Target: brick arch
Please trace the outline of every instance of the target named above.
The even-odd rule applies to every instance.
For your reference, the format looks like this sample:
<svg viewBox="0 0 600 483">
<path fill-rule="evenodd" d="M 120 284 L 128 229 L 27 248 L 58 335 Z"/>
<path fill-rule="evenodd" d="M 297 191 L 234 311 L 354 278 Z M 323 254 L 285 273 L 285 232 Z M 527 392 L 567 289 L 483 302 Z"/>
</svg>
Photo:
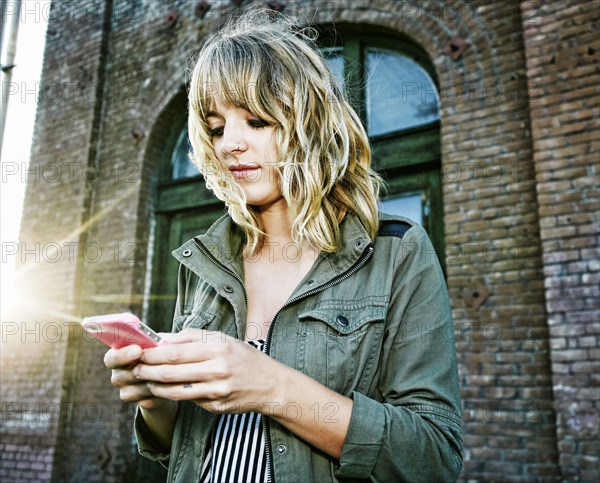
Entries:
<svg viewBox="0 0 600 483">
<path fill-rule="evenodd" d="M 147 121 L 148 131 L 141 160 L 140 174 L 141 184 L 139 191 L 137 210 L 137 224 L 135 238 L 140 247 L 145 247 L 144 255 L 148 260 L 148 253 L 153 253 L 154 235 L 154 223 L 148 223 L 148 220 L 154 220 L 155 214 L 154 209 L 157 183 L 160 177 L 160 173 L 167 151 L 173 148 L 168 141 L 181 124 L 182 118 L 182 110 L 185 114 L 187 102 L 187 97 L 184 84 L 176 79 L 173 81 L 158 100 L 157 104 L 148 109 L 147 114 L 154 116 Z M 147 272 L 152 270 L 152 264 L 145 263 L 144 277 L 139 277 L 139 293 L 146 293 L 149 288 L 147 284 L 148 276 Z M 144 318 L 148 315 L 144 313 Z"/>
<path fill-rule="evenodd" d="M 187 96 L 184 85 L 181 81 L 174 79 L 171 85 L 163 91 L 164 93 L 157 104 L 147 111 L 156 115 L 147 122 L 149 129 L 142 159 L 142 177 L 144 181 L 157 179 L 160 163 L 165 151 L 169 147 L 165 145 L 165 135 L 169 133 L 174 124 L 180 124 L 182 117 L 182 110 L 184 113 L 187 105 Z"/>
<path fill-rule="evenodd" d="M 348 23 L 363 26 L 368 25 L 385 28 L 410 39 L 427 53 L 435 69 L 441 86 L 461 86 L 466 78 L 469 82 L 480 81 L 491 75 L 493 82 L 499 82 L 501 69 L 494 54 L 495 31 L 489 20 L 495 21 L 505 12 L 504 7 L 488 6 L 476 7 L 463 0 L 458 0 L 450 5 L 442 1 L 437 1 L 426 7 L 417 2 L 400 2 L 389 0 L 365 7 L 358 2 L 333 2 L 321 0 L 309 4 L 302 2 L 292 2 L 284 8 L 283 13 L 304 25 L 327 24 Z M 180 48 L 169 60 L 170 66 L 179 66 L 179 71 L 172 76 L 174 81 L 183 83 L 180 66 L 186 64 L 192 54 L 199 49 L 204 37 L 218 29 L 227 18 L 240 13 L 239 9 L 227 5 L 219 9 L 211 9 L 203 20 L 201 29 L 193 22 L 187 26 L 186 42 L 180 42 L 180 46 L 192 48 L 188 51 Z M 442 52 L 455 34 L 465 39 L 471 44 L 461 59 L 455 62 Z M 442 101 L 442 111 L 450 107 Z"/>
<path fill-rule="evenodd" d="M 332 10 L 330 2 L 322 2 L 323 8 L 315 7 L 301 7 L 290 13 L 311 24 L 320 23 L 330 24 L 343 23 L 353 24 L 358 27 L 367 25 L 386 29 L 406 37 L 426 52 L 435 69 L 440 86 L 442 124 L 444 118 L 452 113 L 455 97 L 460 95 L 464 82 L 481 82 L 481 90 L 485 89 L 483 81 L 487 77 L 487 85 L 500 83 L 499 70 L 493 50 L 491 29 L 486 29 L 487 20 L 484 16 L 485 10 L 476 9 L 462 0 L 449 5 L 439 1 L 428 9 L 415 2 L 384 2 L 378 6 L 371 6 L 367 9 L 358 5 L 351 5 L 343 9 L 337 5 Z M 471 44 L 461 59 L 456 62 L 442 52 L 455 34 L 465 39 Z"/>
</svg>

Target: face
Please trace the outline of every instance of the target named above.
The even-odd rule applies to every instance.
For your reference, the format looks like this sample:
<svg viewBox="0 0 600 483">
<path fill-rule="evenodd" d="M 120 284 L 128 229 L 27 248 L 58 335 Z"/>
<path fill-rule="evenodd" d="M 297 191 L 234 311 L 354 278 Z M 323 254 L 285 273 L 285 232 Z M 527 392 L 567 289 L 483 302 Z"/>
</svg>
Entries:
<svg viewBox="0 0 600 483">
<path fill-rule="evenodd" d="M 279 176 L 275 166 L 277 152 L 273 127 L 247 110 L 233 106 L 223 105 L 218 98 L 214 99 L 211 111 L 207 114 L 207 121 L 211 135 L 213 147 L 217 158 L 225 169 L 229 171 L 245 192 L 247 204 L 266 208 L 274 204 L 285 203 L 278 184 Z"/>
</svg>

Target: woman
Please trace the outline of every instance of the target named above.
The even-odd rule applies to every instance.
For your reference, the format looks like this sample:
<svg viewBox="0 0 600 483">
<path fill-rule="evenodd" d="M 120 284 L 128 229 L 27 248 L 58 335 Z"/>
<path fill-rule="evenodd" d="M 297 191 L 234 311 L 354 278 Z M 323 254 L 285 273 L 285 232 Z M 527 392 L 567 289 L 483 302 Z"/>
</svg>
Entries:
<svg viewBox="0 0 600 483">
<path fill-rule="evenodd" d="M 358 117 L 344 99 L 327 65 L 304 34 L 295 31 L 281 18 L 253 12 L 231 23 L 206 42 L 193 69 L 189 94 L 189 130 L 194 160 L 204 174 L 208 187 L 226 204 L 229 212 L 207 231 L 172 253 L 181 263 L 172 345 L 142 351 L 137 345 L 108 352 L 105 359 L 123 401 L 137 402 L 136 433 L 141 453 L 169 465 L 169 481 L 450 481 L 456 479 L 462 465 L 459 398 L 452 323 L 448 295 L 435 253 L 423 229 L 406 219 L 377 214 L 378 177 L 371 171 L 368 139 Z"/>
</svg>

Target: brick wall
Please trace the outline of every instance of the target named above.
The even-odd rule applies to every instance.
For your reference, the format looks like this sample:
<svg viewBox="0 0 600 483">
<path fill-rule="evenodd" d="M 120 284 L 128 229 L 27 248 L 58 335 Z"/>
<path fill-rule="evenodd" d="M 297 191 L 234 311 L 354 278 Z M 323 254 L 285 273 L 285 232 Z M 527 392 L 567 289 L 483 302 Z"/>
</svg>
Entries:
<svg viewBox="0 0 600 483">
<path fill-rule="evenodd" d="M 93 189 L 87 178 L 94 164 L 102 102 L 102 51 L 109 11 L 103 2 L 88 3 L 86 7 L 54 3 L 51 10 L 36 122 L 17 258 L 20 293 L 27 296 L 20 312 L 9 315 L 2 325 L 2 457 L 0 475 L 1 481 L 48 481 L 56 455 L 62 456 L 60 448 L 67 427 L 65 423 L 75 416 L 69 397 L 70 387 L 69 381 L 77 364 L 72 342 L 80 336 L 73 328 L 81 306 L 80 290 L 83 256 L 81 249 L 88 243 L 85 225 L 88 218 Z M 35 15 L 48 15 L 48 9 L 39 9 Z M 33 14 L 30 3 L 26 9 L 30 21 Z"/>
<path fill-rule="evenodd" d="M 591 482 L 597 469 L 596 395 L 591 388 L 596 382 L 597 338 L 593 323 L 597 262 L 593 204 L 597 179 L 597 91 L 592 77 L 597 73 L 598 45 L 592 43 L 594 10 L 583 2 L 556 2 L 549 6 L 530 2 L 419 2 L 348 0 L 333 2 L 282 2 L 286 13 L 318 23 L 370 24 L 408 37 L 429 54 L 440 82 L 442 165 L 447 276 L 455 320 L 463 401 L 465 465 L 461 480 L 547 481 L 558 477 Z M 50 264 L 51 251 L 23 264 L 33 314 L 16 314 L 2 336 L 8 340 L 2 351 L 3 394 L 0 478 L 9 480 L 106 481 L 161 480 L 154 466 L 141 466 L 131 440 L 132 407 L 120 404 L 101 360 L 104 349 L 67 324 L 87 314 L 127 310 L 140 313 L 147 302 L 155 186 L 168 132 L 180 113 L 188 56 L 199 48 L 203 37 L 234 9 L 230 1 L 213 2 L 203 19 L 195 15 L 193 2 L 99 0 L 52 7 L 43 77 L 46 85 L 71 85 L 71 95 L 48 93 L 41 96 L 32 159 L 34 166 L 62 166 L 62 179 L 30 175 L 21 236 L 22 244 L 59 245 L 64 255 Z M 456 61 L 444 52 L 455 34 L 470 44 Z M 75 257 L 68 257 L 65 242 L 73 242 Z"/>
<path fill-rule="evenodd" d="M 454 6 L 462 22 L 455 22 L 438 34 L 437 45 L 448 43 L 448 32 L 465 39 L 471 45 L 461 59 L 453 63 L 445 57 L 439 64 L 441 85 L 446 87 L 446 95 L 442 97 L 442 137 L 446 257 L 448 280 L 455 319 L 463 399 L 463 417 L 466 454 L 462 479 L 486 481 L 500 477 L 504 480 L 542 481 L 557 475 L 555 425 L 549 369 L 549 352 L 544 304 L 539 234 L 528 105 L 528 93 L 522 35 L 522 19 L 519 9 L 505 3 L 490 5 L 487 1 Z"/>
<path fill-rule="evenodd" d="M 598 388 L 600 365 L 598 308 L 599 280 L 598 225 L 600 137 L 598 128 L 600 83 L 599 75 L 600 41 L 598 34 L 600 12 L 594 2 L 565 1 L 541 3 L 524 29 L 528 79 L 535 86 L 531 98 L 531 123 L 534 134 L 533 155 L 535 163 L 544 267 L 544 281 L 550 338 L 554 394 L 557 414 L 557 431 L 561 470 L 564 477 L 573 480 L 593 481 L 599 478 L 599 414 L 600 392 Z"/>
</svg>

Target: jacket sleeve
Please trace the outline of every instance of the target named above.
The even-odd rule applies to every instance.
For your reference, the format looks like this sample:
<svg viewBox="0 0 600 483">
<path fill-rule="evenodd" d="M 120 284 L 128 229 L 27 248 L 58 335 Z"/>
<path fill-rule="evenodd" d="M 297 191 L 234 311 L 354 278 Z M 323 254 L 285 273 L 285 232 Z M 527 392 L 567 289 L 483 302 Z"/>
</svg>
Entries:
<svg viewBox="0 0 600 483">
<path fill-rule="evenodd" d="M 344 444 L 337 474 L 338 478 L 368 479 L 375 481 L 443 482 L 456 480 L 462 468 L 462 445 L 459 391 L 453 325 L 447 288 L 434 250 L 424 230 L 418 226 L 412 226 L 403 237 L 393 265 L 394 273 L 380 363 L 379 392 L 382 398 L 382 403 L 355 391 L 352 396 L 354 404 L 348 433 Z"/>
<path fill-rule="evenodd" d="M 167 469 L 170 456 L 170 453 L 161 450 L 158 442 L 148 428 L 138 407 L 136 411 L 134 422 L 134 431 L 138 447 L 138 452 L 143 456 L 151 460 L 158 462 Z"/>
<path fill-rule="evenodd" d="M 134 422 L 134 432 L 140 454 L 148 459 L 160 462 L 163 466 L 167 467 L 170 456 L 170 453 L 161 450 L 160 446 L 146 424 L 139 408 L 137 407 Z M 173 321 L 173 327 L 172 331 L 175 332 L 179 330 L 179 326 L 178 321 L 182 318 L 185 311 L 185 306 L 186 296 L 189 280 L 188 272 L 181 264 L 179 268 L 178 285 L 178 292 Z"/>
</svg>

